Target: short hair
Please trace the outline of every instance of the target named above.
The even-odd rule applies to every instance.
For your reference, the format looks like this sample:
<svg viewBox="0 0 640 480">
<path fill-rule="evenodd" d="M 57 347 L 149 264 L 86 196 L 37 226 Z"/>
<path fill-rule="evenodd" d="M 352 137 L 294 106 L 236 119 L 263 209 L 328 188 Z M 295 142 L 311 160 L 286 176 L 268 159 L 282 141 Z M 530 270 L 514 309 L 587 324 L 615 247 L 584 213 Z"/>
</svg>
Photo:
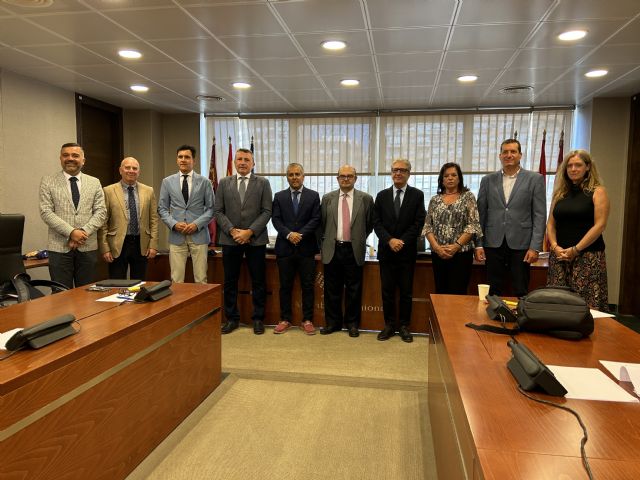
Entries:
<svg viewBox="0 0 640 480">
<path fill-rule="evenodd" d="M 391 162 L 391 166 L 393 169 L 393 164 L 400 162 L 405 164 L 409 171 L 411 171 L 412 167 L 411 162 L 407 159 L 401 158 L 397 158 L 399 159 L 395 159 Z"/>
<path fill-rule="evenodd" d="M 248 153 L 252 155 L 252 159 L 253 157 L 253 153 L 250 149 L 242 148 L 238 148 L 236 151 L 236 155 L 238 151 L 239 152 Z"/>
<path fill-rule="evenodd" d="M 84 154 L 84 150 L 83 147 L 79 144 L 75 142 L 68 142 L 70 143 L 65 143 L 61 146 L 60 151 L 61 151 L 66 148 L 73 147 L 79 147 L 83 152 Z"/>
<path fill-rule="evenodd" d="M 457 163 L 453 162 L 448 162 L 443 165 L 440 170 L 438 178 L 438 184 L 437 193 L 440 194 L 445 193 L 446 189 L 444 185 L 444 174 L 447 169 L 451 168 L 455 168 L 459 178 L 458 191 L 460 194 L 469 190 L 464 184 L 463 175 L 460 167 Z"/>
<path fill-rule="evenodd" d="M 186 145 L 182 145 L 177 148 L 176 153 L 177 155 L 180 151 L 189 150 L 191 153 L 193 158 L 195 159 L 196 155 L 196 151 L 197 152 L 195 147 L 188 145 L 184 144 Z"/>
<path fill-rule="evenodd" d="M 522 153 L 521 144 L 518 139 L 512 138 L 510 138 L 503 141 L 500 146 L 500 150 L 502 153 L 502 148 L 505 144 L 509 144 L 514 143 L 518 145 L 518 152 L 521 153 Z"/>
<path fill-rule="evenodd" d="M 292 168 L 296 167 L 300 168 L 303 174 L 304 174 L 304 170 L 303 166 L 299 163 L 295 162 L 291 162 L 287 167 L 286 171 L 288 174 L 289 169 Z"/>
</svg>

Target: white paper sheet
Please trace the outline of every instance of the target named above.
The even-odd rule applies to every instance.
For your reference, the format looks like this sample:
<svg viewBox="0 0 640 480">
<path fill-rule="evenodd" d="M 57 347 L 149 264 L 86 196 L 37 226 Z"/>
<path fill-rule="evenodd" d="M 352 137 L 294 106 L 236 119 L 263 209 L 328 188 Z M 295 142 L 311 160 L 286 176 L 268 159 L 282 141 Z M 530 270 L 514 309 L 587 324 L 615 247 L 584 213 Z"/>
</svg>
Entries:
<svg viewBox="0 0 640 480">
<path fill-rule="evenodd" d="M 640 364 L 634 363 L 600 360 L 600 363 L 619 381 L 631 382 L 634 388 L 634 392 L 638 393 L 640 390 Z"/>
<path fill-rule="evenodd" d="M 0 349 L 5 350 L 6 350 L 6 344 L 9 339 L 16 333 L 22 330 L 22 328 L 17 328 L 1 333 L 0 334 Z"/>
<path fill-rule="evenodd" d="M 594 319 L 599 318 L 606 318 L 615 317 L 615 315 L 613 314 L 607 313 L 592 309 L 590 309 L 590 314 L 591 312 L 592 316 Z"/>
<path fill-rule="evenodd" d="M 612 380 L 603 372 L 595 368 L 569 367 L 548 365 L 548 367 L 568 392 L 566 398 L 590 400 L 626 402 L 639 402 L 639 400 L 627 392 Z"/>
<path fill-rule="evenodd" d="M 118 303 L 129 302 L 133 301 L 135 294 L 135 292 L 133 295 L 126 297 L 124 295 L 117 293 L 111 295 L 97 299 L 96 301 L 101 302 L 111 302 Z"/>
</svg>

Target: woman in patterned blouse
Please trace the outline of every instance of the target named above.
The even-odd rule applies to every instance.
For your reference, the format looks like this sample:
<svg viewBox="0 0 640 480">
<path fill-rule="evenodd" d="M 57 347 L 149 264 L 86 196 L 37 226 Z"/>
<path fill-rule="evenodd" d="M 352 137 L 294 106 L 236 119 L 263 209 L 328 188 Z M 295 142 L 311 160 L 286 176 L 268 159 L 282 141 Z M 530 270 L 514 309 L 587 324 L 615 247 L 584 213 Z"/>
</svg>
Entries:
<svg viewBox="0 0 640 480">
<path fill-rule="evenodd" d="M 474 248 L 474 236 L 482 236 L 477 205 L 475 197 L 464 184 L 462 172 L 459 165 L 455 163 L 447 163 L 442 166 L 439 174 L 437 195 L 433 196 L 430 201 L 423 232 L 431 246 L 433 267 L 436 293 L 466 295 L 471 274 Z"/>
</svg>

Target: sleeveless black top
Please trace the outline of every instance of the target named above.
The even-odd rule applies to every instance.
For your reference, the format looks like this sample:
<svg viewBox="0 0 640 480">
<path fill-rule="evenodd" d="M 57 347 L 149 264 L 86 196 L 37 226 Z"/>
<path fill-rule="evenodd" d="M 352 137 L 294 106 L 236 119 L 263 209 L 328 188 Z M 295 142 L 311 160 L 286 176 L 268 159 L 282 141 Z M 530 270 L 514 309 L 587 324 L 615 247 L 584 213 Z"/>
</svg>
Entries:
<svg viewBox="0 0 640 480">
<path fill-rule="evenodd" d="M 556 225 L 556 236 L 557 242 L 562 248 L 566 248 L 576 245 L 594 224 L 594 215 L 593 192 L 587 192 L 582 190 L 579 186 L 573 185 L 567 196 L 556 203 L 553 212 Z M 601 234 L 595 241 L 583 250 L 588 252 L 604 251 L 605 247 L 604 241 Z"/>
</svg>

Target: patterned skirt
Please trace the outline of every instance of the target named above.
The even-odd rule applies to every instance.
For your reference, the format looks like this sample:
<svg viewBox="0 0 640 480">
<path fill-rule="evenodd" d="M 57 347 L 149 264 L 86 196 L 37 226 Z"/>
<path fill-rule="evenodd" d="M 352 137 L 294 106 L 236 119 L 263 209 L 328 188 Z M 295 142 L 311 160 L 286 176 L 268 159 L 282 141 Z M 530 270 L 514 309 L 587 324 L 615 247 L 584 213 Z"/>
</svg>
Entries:
<svg viewBox="0 0 640 480">
<path fill-rule="evenodd" d="M 608 312 L 608 294 L 606 260 L 604 251 L 596 252 L 583 252 L 570 262 L 558 261 L 554 253 L 550 252 L 547 286 L 568 286 L 584 298 L 589 307 L 604 312 Z"/>
</svg>

